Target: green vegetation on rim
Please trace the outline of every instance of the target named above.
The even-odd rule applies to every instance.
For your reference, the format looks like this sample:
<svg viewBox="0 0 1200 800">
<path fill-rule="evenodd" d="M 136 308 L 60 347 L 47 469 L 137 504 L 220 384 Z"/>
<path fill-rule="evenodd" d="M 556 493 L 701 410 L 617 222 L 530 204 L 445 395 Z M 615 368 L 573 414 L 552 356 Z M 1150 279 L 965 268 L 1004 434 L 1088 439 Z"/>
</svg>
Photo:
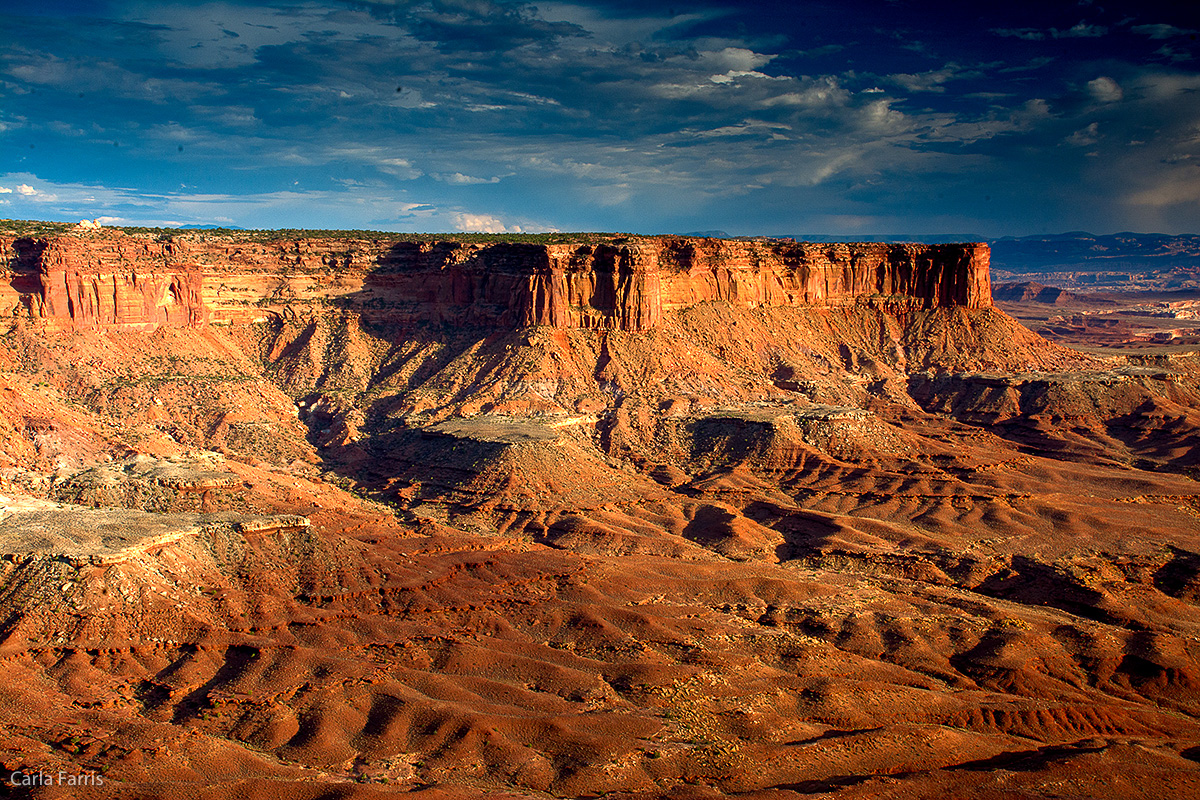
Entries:
<svg viewBox="0 0 1200 800">
<path fill-rule="evenodd" d="M 37 237 L 65 233 L 71 230 L 75 226 L 68 223 L 21 220 L 0 220 L 0 235 Z"/>
<path fill-rule="evenodd" d="M 480 244 L 513 243 L 534 244 L 613 243 L 633 238 L 632 234 L 588 232 L 492 233 L 450 232 L 442 233 L 408 233 L 368 230 L 285 229 L 269 230 L 243 230 L 223 228 L 180 228 L 125 226 L 105 226 L 101 229 L 117 230 L 130 235 L 153 235 L 159 238 L 172 238 L 185 235 L 212 236 L 247 242 L 272 242 L 302 239 L 346 239 L 405 242 L 451 241 Z M 69 223 L 19 220 L 0 220 L 0 235 L 36 237 L 67 233 L 75 229 L 76 225 Z"/>
</svg>

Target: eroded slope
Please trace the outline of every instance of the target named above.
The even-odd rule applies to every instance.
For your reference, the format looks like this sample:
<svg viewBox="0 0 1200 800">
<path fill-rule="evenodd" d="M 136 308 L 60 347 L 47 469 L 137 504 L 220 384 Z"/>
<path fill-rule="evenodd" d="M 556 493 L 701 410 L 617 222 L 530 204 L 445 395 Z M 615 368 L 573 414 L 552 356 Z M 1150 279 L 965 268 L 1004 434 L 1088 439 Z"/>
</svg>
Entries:
<svg viewBox="0 0 1200 800">
<path fill-rule="evenodd" d="M 344 312 L 275 319 L 223 330 L 56 334 L 25 324 L 5 334 L 0 445 L 8 515 L 1 521 L 0 652 L 8 678 L 0 686 L 4 767 L 104 771 L 105 787 L 31 789 L 38 797 L 467 796 L 502 790 L 513 796 L 897 796 L 1032 797 L 1063 781 L 1088 796 L 1186 797 L 1200 778 L 1199 504 L 1196 491 L 1197 367 L 1192 359 L 1115 365 L 1048 344 L 991 309 L 891 309 L 867 302 L 837 309 L 745 308 L 710 303 L 668 313 L 654 331 L 403 329 Z M 79 523 L 104 509 L 148 546 L 85 536 Z M 30 522 L 116 554 L 30 547 Z"/>
</svg>

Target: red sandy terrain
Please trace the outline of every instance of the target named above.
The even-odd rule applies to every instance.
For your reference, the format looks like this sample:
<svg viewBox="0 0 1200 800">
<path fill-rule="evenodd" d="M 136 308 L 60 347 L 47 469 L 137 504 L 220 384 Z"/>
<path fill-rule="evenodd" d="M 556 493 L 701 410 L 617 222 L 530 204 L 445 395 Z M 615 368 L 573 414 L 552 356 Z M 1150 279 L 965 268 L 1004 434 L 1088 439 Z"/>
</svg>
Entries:
<svg viewBox="0 0 1200 800">
<path fill-rule="evenodd" d="M 1041 338 L 990 305 L 986 248 L 646 240 L 542 247 L 317 240 L 268 245 L 199 233 L 178 241 L 108 233 L 3 242 L 12 312 L 0 353 L 0 759 L 5 771 L 53 778 L 8 792 L 36 798 L 610 798 L 977 797 L 1181 798 L 1200 793 L 1200 358 L 1186 353 L 1087 355 Z"/>
</svg>

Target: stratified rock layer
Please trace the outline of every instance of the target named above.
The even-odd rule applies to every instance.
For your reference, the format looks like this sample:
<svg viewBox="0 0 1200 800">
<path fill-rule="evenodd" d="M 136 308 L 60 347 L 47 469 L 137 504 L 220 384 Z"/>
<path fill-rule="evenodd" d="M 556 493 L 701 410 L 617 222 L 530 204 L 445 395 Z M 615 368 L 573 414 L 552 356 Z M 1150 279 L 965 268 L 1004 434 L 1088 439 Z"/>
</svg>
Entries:
<svg viewBox="0 0 1200 800">
<path fill-rule="evenodd" d="M 872 300 L 893 309 L 991 306 L 988 247 L 982 244 L 942 245 L 860 243 L 814 244 L 780 240 L 726 240 L 668 237 L 636 237 L 604 243 L 528 244 L 338 238 L 302 238 L 262 242 L 247 234 L 166 236 L 105 231 L 62 235 L 45 239 L 0 239 L 0 255 L 7 272 L 0 308 L 44 320 L 52 327 L 144 330 L 259 321 L 306 305 L 347 308 L 385 322 L 428 322 L 508 329 L 523 326 L 635 330 L 654 328 L 664 312 L 715 301 L 745 306 L 830 306 Z"/>
</svg>

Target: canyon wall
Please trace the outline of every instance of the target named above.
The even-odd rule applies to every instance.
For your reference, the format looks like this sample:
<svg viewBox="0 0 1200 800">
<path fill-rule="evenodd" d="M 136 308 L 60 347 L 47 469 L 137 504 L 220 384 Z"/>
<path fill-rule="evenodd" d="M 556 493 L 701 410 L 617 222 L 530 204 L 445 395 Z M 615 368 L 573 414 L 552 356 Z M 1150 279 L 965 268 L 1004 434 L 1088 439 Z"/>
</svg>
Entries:
<svg viewBox="0 0 1200 800">
<path fill-rule="evenodd" d="M 313 308 L 347 308 L 378 321 L 506 328 L 533 325 L 573 328 L 644 330 L 656 325 L 663 313 L 708 301 L 750 306 L 830 306 L 871 301 L 895 310 L 946 307 L 980 308 L 991 305 L 988 246 L 981 244 L 941 245 L 862 243 L 815 244 L 780 240 L 725 240 L 679 237 L 639 237 L 563 244 L 479 243 L 368 238 L 312 237 L 264 241 L 252 234 L 181 233 L 172 235 L 101 230 L 34 238 L 0 238 L 0 263 L 6 272 L 0 286 L 0 314 L 36 319 L 53 328 L 151 330 L 157 327 L 247 323 Z"/>
</svg>

